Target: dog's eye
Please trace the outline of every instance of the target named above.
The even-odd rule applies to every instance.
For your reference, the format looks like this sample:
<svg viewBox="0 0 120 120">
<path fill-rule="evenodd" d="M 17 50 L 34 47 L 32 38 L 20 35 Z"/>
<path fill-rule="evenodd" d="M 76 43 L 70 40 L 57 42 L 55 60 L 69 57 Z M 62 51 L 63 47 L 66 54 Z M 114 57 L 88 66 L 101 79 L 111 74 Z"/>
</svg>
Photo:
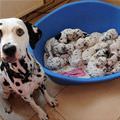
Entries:
<svg viewBox="0 0 120 120">
<path fill-rule="evenodd" d="M 16 34 L 19 36 L 22 36 L 24 33 L 23 29 L 19 28 L 16 30 Z"/>
<path fill-rule="evenodd" d="M 2 30 L 0 30 L 0 39 L 2 36 Z"/>
</svg>

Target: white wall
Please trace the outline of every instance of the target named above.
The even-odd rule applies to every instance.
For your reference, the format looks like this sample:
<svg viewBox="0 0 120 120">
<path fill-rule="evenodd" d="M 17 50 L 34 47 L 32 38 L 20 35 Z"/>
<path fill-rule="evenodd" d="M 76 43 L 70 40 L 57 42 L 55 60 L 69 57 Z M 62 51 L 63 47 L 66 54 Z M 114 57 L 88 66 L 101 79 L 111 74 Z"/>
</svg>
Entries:
<svg viewBox="0 0 120 120">
<path fill-rule="evenodd" d="M 15 17 L 20 17 L 33 10 L 36 8 L 37 8 L 43 5 L 43 0 L 0 0 L 0 18 Z"/>
</svg>

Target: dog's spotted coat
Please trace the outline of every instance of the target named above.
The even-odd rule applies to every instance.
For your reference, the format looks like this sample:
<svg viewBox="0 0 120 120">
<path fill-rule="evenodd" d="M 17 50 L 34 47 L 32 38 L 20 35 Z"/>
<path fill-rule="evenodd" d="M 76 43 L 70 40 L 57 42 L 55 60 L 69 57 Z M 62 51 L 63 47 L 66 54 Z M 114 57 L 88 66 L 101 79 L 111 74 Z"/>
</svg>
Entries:
<svg viewBox="0 0 120 120">
<path fill-rule="evenodd" d="M 45 81 L 47 77 L 44 73 L 41 66 L 37 61 L 27 50 L 28 43 L 34 50 L 36 44 L 39 39 L 41 35 L 41 31 L 36 27 L 33 26 L 29 23 L 25 23 L 21 20 L 16 18 L 9 18 L 7 19 L 0 19 L 0 30 L 1 48 L 1 52 L 0 50 L 2 60 L 1 67 L 2 78 L 1 78 L 3 90 L 3 95 L 4 99 L 8 99 L 12 91 L 13 92 L 14 92 L 21 96 L 24 100 L 30 103 L 30 104 L 33 108 L 38 114 L 40 119 L 43 120 L 48 120 L 48 116 L 47 115 L 35 102 L 32 97 L 34 90 L 39 88 L 41 92 L 45 97 L 48 103 L 53 107 L 57 105 L 57 101 L 54 98 L 50 97 L 46 90 Z M 8 109 L 8 113 L 9 111 L 11 109 Z"/>
</svg>

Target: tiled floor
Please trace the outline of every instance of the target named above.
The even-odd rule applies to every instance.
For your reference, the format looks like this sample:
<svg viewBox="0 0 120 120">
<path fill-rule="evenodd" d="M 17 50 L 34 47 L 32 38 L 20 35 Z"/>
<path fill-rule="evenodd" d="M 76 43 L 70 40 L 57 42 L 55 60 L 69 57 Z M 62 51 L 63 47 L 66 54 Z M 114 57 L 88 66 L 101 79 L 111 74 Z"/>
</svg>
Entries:
<svg viewBox="0 0 120 120">
<path fill-rule="evenodd" d="M 59 102 L 59 106 L 56 108 L 50 108 L 45 102 L 43 97 L 39 96 L 39 92 L 35 92 L 35 98 L 38 103 L 43 103 L 41 104 L 40 104 L 47 112 L 50 118 L 50 120 L 120 120 L 120 79 L 117 79 L 112 81 L 103 83 L 95 84 L 84 84 L 77 86 L 61 86 L 56 84 L 51 81 L 47 81 L 48 91 L 49 91 L 51 95 L 56 96 Z M 2 103 L 0 103 L 0 120 L 39 120 L 36 113 L 35 113 L 29 105 L 29 104 L 24 102 L 21 98 L 15 95 L 10 98 L 10 104 L 11 102 L 13 108 L 13 112 L 10 114 L 6 114 L 3 109 L 2 107 Z M 120 0 L 107 0 L 119 4 L 120 4 Z M 38 20 L 41 16 L 37 16 L 34 20 L 30 21 L 33 23 Z"/>
</svg>

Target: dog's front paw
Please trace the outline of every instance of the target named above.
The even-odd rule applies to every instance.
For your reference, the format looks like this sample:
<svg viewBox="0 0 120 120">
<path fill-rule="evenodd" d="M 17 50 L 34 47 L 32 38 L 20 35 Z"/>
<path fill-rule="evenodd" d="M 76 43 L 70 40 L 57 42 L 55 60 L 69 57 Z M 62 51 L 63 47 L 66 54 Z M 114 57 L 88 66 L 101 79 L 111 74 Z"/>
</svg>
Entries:
<svg viewBox="0 0 120 120">
<path fill-rule="evenodd" d="M 58 101 L 54 98 L 50 97 L 48 101 L 48 104 L 52 107 L 54 107 L 58 105 Z"/>
<path fill-rule="evenodd" d="M 38 115 L 40 119 L 41 120 L 48 120 L 48 115 L 44 112 L 40 113 L 38 114 L 40 115 Z"/>
<path fill-rule="evenodd" d="M 6 113 L 10 114 L 12 112 L 12 108 L 10 104 L 9 106 L 5 106 L 4 109 Z"/>
<path fill-rule="evenodd" d="M 3 106 L 5 112 L 9 114 L 12 112 L 12 106 L 7 102 L 9 101 L 4 101 Z"/>
<path fill-rule="evenodd" d="M 12 111 L 12 107 L 9 103 L 8 100 L 4 99 L 1 99 L 2 105 L 3 108 L 6 113 L 10 114 Z"/>
</svg>

